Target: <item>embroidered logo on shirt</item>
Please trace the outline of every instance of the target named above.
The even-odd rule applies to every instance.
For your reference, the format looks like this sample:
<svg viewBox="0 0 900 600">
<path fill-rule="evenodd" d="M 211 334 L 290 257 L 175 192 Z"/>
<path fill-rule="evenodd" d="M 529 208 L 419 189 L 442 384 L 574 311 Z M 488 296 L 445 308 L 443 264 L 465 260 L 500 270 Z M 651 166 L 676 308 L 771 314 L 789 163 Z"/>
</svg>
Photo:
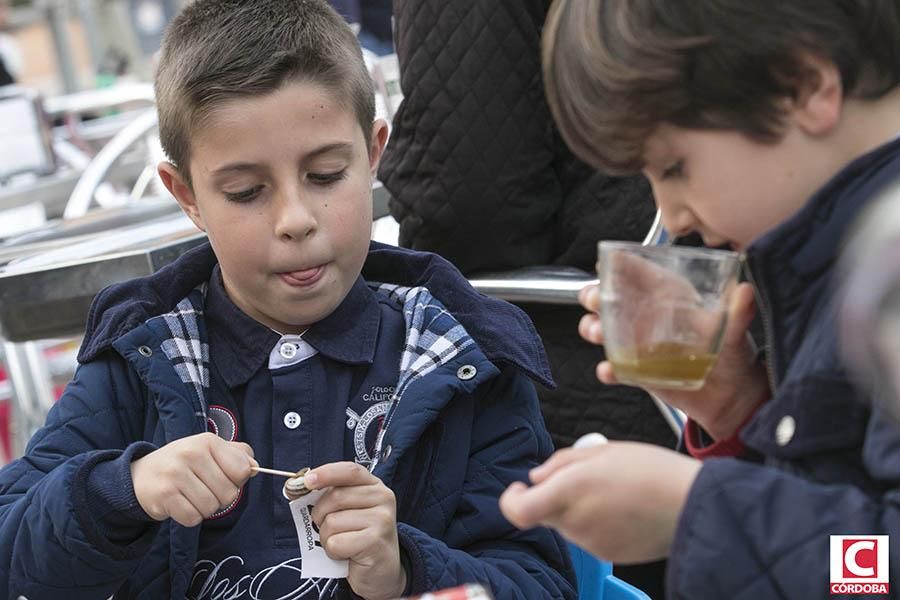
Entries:
<svg viewBox="0 0 900 600">
<path fill-rule="evenodd" d="M 348 418 L 346 422 L 347 428 L 354 431 L 354 437 L 355 461 L 359 464 L 367 466 L 371 463 L 373 458 L 370 453 L 370 449 L 374 449 L 376 439 L 383 426 L 385 417 L 391 405 L 391 400 L 375 403 L 365 411 L 361 416 L 347 406 L 346 413 Z"/>
<path fill-rule="evenodd" d="M 366 402 L 377 402 L 390 401 L 396 390 L 396 386 L 373 386 L 369 393 L 363 394 L 362 399 Z"/>
<path fill-rule="evenodd" d="M 244 573 L 244 559 L 239 556 L 230 556 L 218 562 L 203 560 L 196 562 L 188 596 L 193 600 L 293 600 L 318 596 L 322 599 L 336 596 L 339 580 L 319 578 L 311 579 L 300 579 L 300 558 L 291 559 L 264 569 L 254 575 Z"/>
<path fill-rule="evenodd" d="M 226 441 L 233 442 L 237 440 L 238 431 L 237 420 L 234 414 L 228 409 L 222 406 L 212 405 L 207 408 L 207 430 L 215 434 Z M 243 488 L 241 488 L 237 496 L 231 504 L 210 516 L 205 520 L 213 520 L 223 517 L 232 512 L 239 502 L 243 494 Z"/>
<path fill-rule="evenodd" d="M 232 442 L 237 440 L 237 436 L 238 430 L 236 417 L 230 410 L 222 406 L 214 405 L 210 405 L 207 410 L 207 430 L 215 434 L 226 441 Z"/>
</svg>

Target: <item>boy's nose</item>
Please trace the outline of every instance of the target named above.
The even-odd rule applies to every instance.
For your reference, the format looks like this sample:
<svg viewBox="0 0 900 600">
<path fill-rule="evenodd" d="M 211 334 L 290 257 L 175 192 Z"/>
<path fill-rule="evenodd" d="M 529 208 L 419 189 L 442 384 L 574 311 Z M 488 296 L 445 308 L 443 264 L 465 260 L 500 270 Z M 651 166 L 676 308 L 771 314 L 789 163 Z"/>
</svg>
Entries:
<svg viewBox="0 0 900 600">
<path fill-rule="evenodd" d="M 673 237 L 678 237 L 686 235 L 694 231 L 697 223 L 693 214 L 683 201 L 680 195 L 669 190 L 662 193 L 658 186 L 653 186 L 653 193 L 657 206 L 660 210 L 663 224 L 667 232 Z"/>
<path fill-rule="evenodd" d="M 685 208 L 668 209 L 659 204 L 661 210 L 663 226 L 671 237 L 680 237 L 688 235 L 696 230 L 696 221 L 690 211 Z"/>
<path fill-rule="evenodd" d="M 280 198 L 276 204 L 275 227 L 275 233 L 278 238 L 285 240 L 297 240 L 309 237 L 314 234 L 318 226 L 314 213 L 306 203 L 297 195 L 292 194 L 291 197 Z"/>
</svg>

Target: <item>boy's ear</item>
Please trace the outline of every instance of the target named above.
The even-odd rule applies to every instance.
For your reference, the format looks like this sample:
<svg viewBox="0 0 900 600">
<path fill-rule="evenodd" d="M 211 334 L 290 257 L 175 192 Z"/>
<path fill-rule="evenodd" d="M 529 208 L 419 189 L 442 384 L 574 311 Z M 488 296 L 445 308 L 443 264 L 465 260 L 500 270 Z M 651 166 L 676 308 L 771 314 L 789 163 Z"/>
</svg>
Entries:
<svg viewBox="0 0 900 600">
<path fill-rule="evenodd" d="M 376 119 L 373 125 L 371 139 L 371 143 L 369 151 L 370 169 L 373 177 L 377 174 L 377 170 L 385 147 L 388 135 L 388 124 L 382 119 Z"/>
<path fill-rule="evenodd" d="M 168 162 L 161 162 L 158 166 L 158 173 L 164 185 L 175 198 L 184 212 L 200 230 L 205 232 L 206 230 L 197 205 L 195 196 L 191 186 L 186 183 L 177 169 L 174 165 Z"/>
<path fill-rule="evenodd" d="M 825 58 L 811 53 L 803 53 L 802 60 L 806 66 L 803 79 L 798 83 L 796 100 L 792 104 L 791 113 L 796 123 L 807 133 L 814 136 L 827 135 L 839 124 L 844 99 L 841 74 L 836 64 Z"/>
</svg>

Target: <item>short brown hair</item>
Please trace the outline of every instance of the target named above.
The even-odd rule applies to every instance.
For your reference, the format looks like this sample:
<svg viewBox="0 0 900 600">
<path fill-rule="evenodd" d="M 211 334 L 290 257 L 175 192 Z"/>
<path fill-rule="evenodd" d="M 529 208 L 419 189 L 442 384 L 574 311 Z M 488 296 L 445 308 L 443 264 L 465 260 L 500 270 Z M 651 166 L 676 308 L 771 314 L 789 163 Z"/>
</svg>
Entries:
<svg viewBox="0 0 900 600">
<path fill-rule="evenodd" d="M 192 134 L 216 108 L 233 99 L 269 94 L 290 81 L 310 81 L 332 90 L 344 107 L 353 110 L 368 142 L 371 137 L 374 119 L 374 87 L 356 38 L 348 25 L 325 0 L 196 0 L 184 8 L 169 26 L 164 38 L 155 84 L 160 136 L 164 151 L 185 179 L 190 184 L 190 142 Z"/>
<path fill-rule="evenodd" d="M 784 98 L 798 98 L 810 80 L 804 52 L 830 59 L 839 68 L 845 95 L 868 99 L 880 97 L 900 84 L 900 0 L 557 0 L 549 13 L 543 39 L 543 70 L 549 105 L 566 142 L 582 159 L 608 172 L 622 174 L 641 170 L 646 139 L 662 123 L 693 129 L 737 130 L 756 140 L 771 142 L 781 138 Z"/>
</svg>

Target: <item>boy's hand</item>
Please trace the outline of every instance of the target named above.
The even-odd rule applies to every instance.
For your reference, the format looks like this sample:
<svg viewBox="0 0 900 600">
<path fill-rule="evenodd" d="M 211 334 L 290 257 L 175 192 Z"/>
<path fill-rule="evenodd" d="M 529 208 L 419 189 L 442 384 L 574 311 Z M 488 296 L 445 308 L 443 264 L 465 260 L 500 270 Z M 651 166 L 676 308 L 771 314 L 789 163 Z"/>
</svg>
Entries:
<svg viewBox="0 0 900 600">
<path fill-rule="evenodd" d="M 355 593 L 367 600 L 383 600 L 401 597 L 406 587 L 406 573 L 401 563 L 396 518 L 396 500 L 393 492 L 380 480 L 360 465 L 350 462 L 339 462 L 321 466 L 305 474 L 304 483 L 310 489 L 328 489 L 312 510 L 312 518 L 318 527 L 323 547 L 330 558 L 349 560 L 348 582 Z"/>
<path fill-rule="evenodd" d="M 646 390 L 668 404 L 684 411 L 717 440 L 730 438 L 761 403 L 771 396 L 765 368 L 757 362 L 753 345 L 747 332 L 755 313 L 752 286 L 743 282 L 735 290 L 721 349 L 715 364 L 707 377 L 704 387 L 696 391 L 682 391 L 651 388 Z M 600 297 L 598 285 L 584 287 L 579 294 L 579 301 L 589 313 L 583 316 L 579 324 L 579 333 L 586 341 L 603 345 L 603 332 L 599 315 Z M 597 366 L 596 375 L 601 382 L 609 384 L 617 383 L 611 363 L 604 361 Z"/>
<path fill-rule="evenodd" d="M 500 499 L 500 508 L 505 517 L 517 527 L 526 528 L 543 525 L 555 528 L 564 536 L 590 552 L 606 560 L 618 563 L 644 562 L 662 558 L 668 555 L 686 498 L 700 468 L 698 461 L 669 450 L 646 444 L 626 442 L 611 442 L 600 446 L 557 451 L 547 462 L 531 471 L 532 488 L 518 482 L 510 485 Z"/>
<path fill-rule="evenodd" d="M 135 494 L 140 505 L 151 518 L 160 521 L 171 518 L 183 526 L 194 527 L 235 500 L 241 488 L 252 475 L 251 466 L 257 466 L 251 447 L 244 443 L 226 441 L 211 433 L 202 433 L 177 440 L 131 463 L 131 472 Z"/>
</svg>

